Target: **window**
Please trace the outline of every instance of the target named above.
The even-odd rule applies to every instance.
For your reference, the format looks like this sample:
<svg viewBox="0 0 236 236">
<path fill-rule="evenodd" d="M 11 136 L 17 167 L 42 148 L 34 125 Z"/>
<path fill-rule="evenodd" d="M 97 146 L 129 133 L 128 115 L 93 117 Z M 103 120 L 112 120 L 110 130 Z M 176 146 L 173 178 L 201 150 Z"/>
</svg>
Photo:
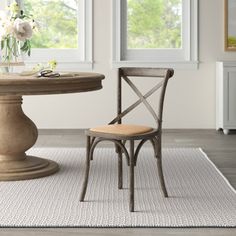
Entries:
<svg viewBox="0 0 236 236">
<path fill-rule="evenodd" d="M 143 65 L 156 65 L 178 67 L 197 67 L 198 62 L 197 61 L 198 56 L 197 49 L 198 40 L 197 25 L 197 20 L 198 0 L 123 0 L 119 1 L 113 0 L 113 58 L 114 64 L 121 65 L 130 65 L 134 66 Z"/>
<path fill-rule="evenodd" d="M 79 4 L 79 0 L 61 0 L 57 1 L 53 0 L 23 0 L 23 6 L 27 15 L 32 14 L 35 20 L 39 26 L 39 30 L 36 31 L 32 40 L 32 48 L 54 48 L 62 49 L 71 48 L 76 49 L 80 46 L 78 42 L 79 22 L 78 14 Z"/>
<path fill-rule="evenodd" d="M 30 12 L 34 16 L 35 20 L 39 26 L 38 32 L 35 32 L 32 39 L 32 53 L 30 57 L 25 59 L 27 64 L 42 62 L 45 62 L 51 59 L 56 59 L 61 67 L 70 68 L 77 68 L 78 64 L 82 67 L 86 68 L 92 66 L 92 0 L 18 0 L 18 2 L 26 12 Z"/>
</svg>

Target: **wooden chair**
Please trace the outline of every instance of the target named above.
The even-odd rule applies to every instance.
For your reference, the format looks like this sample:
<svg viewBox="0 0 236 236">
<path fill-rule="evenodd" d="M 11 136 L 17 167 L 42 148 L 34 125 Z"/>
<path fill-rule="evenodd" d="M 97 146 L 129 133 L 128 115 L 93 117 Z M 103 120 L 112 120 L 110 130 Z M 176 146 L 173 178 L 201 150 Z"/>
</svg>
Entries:
<svg viewBox="0 0 236 236">
<path fill-rule="evenodd" d="M 149 140 L 153 146 L 156 159 L 157 159 L 158 172 L 161 186 L 164 196 L 168 197 L 163 174 L 162 165 L 162 150 L 161 146 L 162 124 L 163 107 L 166 88 L 169 79 L 173 76 L 174 72 L 173 69 L 147 68 L 119 68 L 118 85 L 118 96 L 117 117 L 111 121 L 108 125 L 92 128 L 87 131 L 86 130 L 87 140 L 86 168 L 84 181 L 80 197 L 80 201 L 84 201 L 88 182 L 90 162 L 93 158 L 94 148 L 102 141 L 110 141 L 114 143 L 116 147 L 116 151 L 118 154 L 118 188 L 122 190 L 122 161 L 123 153 L 126 158 L 130 171 L 129 177 L 130 197 L 129 209 L 132 213 L 134 210 L 134 168 L 136 165 L 139 152 L 144 143 Z M 153 117 L 156 123 L 156 127 L 153 128 L 148 126 L 134 125 L 122 124 L 122 118 L 130 112 L 140 104 L 144 104 Z M 126 109 L 122 111 L 121 104 L 122 106 L 122 83 L 123 79 L 129 85 L 139 98 L 138 100 Z M 148 92 L 144 96 L 142 94 L 130 79 L 132 76 L 134 81 L 138 77 L 145 77 L 146 81 L 149 77 L 154 77 L 159 78 L 158 83 Z M 153 94 L 156 90 L 159 90 L 158 112 L 155 112 L 151 105 L 147 102 L 147 98 Z M 140 141 L 135 149 L 134 141 Z M 127 149 L 126 144 L 129 140 L 129 150 Z"/>
</svg>

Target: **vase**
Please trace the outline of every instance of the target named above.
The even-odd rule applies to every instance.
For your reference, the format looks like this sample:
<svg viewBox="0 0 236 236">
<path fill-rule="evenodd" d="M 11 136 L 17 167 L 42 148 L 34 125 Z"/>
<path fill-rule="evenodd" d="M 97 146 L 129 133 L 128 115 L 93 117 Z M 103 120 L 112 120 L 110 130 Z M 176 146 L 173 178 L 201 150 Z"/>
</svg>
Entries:
<svg viewBox="0 0 236 236">
<path fill-rule="evenodd" d="M 24 66 L 25 65 L 23 61 L 18 61 L 20 62 L 16 62 L 12 63 L 14 62 L 6 63 L 4 62 L 0 63 L 0 73 L 6 74 L 15 72 L 15 67 L 22 66 Z"/>
<path fill-rule="evenodd" d="M 10 69 L 12 69 L 7 66 L 6 67 L 4 66 L 2 67 L 1 68 L 1 73 L 5 74 L 10 73 Z"/>
<path fill-rule="evenodd" d="M 1 49 L 1 56 L 0 69 L 1 73 L 11 73 L 14 71 L 14 67 L 17 66 L 23 66 L 24 64 L 22 58 L 20 46 L 19 42 L 15 39 L 16 38 L 11 37 L 8 42 L 3 44 L 4 45 Z"/>
</svg>

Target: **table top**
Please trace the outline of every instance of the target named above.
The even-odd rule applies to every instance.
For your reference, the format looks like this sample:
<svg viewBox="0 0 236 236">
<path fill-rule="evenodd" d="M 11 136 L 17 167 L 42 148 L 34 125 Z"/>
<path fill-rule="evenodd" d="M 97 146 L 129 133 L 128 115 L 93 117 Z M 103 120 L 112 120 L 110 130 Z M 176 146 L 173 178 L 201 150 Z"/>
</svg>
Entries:
<svg viewBox="0 0 236 236">
<path fill-rule="evenodd" d="M 102 88 L 102 80 L 106 77 L 102 74 L 90 72 L 69 72 L 64 76 L 58 77 L 50 78 L 31 76 L 26 76 L 14 73 L 4 74 L 0 74 L 0 96 L 11 95 L 35 95 L 52 94 L 73 93 L 84 92 L 98 90 Z"/>
</svg>

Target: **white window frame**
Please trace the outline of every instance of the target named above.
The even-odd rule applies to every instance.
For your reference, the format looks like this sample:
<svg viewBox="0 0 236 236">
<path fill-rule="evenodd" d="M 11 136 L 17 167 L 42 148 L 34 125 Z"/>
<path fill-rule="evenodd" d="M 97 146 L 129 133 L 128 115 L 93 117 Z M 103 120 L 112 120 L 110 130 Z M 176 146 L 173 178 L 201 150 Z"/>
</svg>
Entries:
<svg viewBox="0 0 236 236">
<path fill-rule="evenodd" d="M 46 63 L 50 60 L 54 59 L 57 60 L 59 69 L 71 70 L 85 69 L 92 69 L 93 65 L 93 46 L 92 48 L 93 42 L 92 43 L 93 33 L 93 0 L 79 0 L 78 14 L 79 22 L 78 26 L 80 31 L 79 44 L 80 45 L 79 49 L 32 49 L 31 57 L 25 57 L 24 60 L 25 64 L 30 66 L 34 65 L 38 63 Z M 24 0 L 17 0 L 20 5 Z"/>
<path fill-rule="evenodd" d="M 113 0 L 113 41 L 113 59 L 112 57 L 114 67 L 127 66 L 157 66 L 164 67 L 181 68 L 185 69 L 188 68 L 197 69 L 199 64 L 198 59 L 198 0 L 183 0 L 182 30 L 182 49 L 127 49 L 127 33 L 126 29 L 127 23 L 127 0 Z"/>
</svg>

